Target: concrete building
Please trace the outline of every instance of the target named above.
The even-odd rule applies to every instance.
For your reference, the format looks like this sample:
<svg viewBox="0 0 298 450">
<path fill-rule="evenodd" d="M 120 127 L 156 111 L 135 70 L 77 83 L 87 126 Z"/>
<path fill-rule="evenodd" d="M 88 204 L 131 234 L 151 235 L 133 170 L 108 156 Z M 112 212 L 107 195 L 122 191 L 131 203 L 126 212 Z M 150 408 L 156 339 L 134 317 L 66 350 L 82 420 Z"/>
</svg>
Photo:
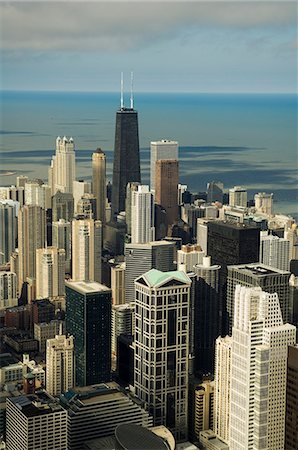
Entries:
<svg viewBox="0 0 298 450">
<path fill-rule="evenodd" d="M 84 386 L 95 383 L 106 382 L 110 380 L 111 366 L 111 290 L 105 286 L 95 282 L 82 281 L 76 282 L 66 282 L 66 333 L 73 335 L 75 340 L 75 347 L 76 373 L 75 378 L 78 386 Z"/>
<path fill-rule="evenodd" d="M 61 218 L 68 222 L 72 221 L 74 214 L 74 199 L 72 193 L 64 193 L 59 191 L 53 195 L 52 200 L 52 218 L 53 222 L 58 222 Z"/>
<path fill-rule="evenodd" d="M 286 271 L 290 270 L 290 241 L 286 239 L 273 235 L 272 234 L 268 235 L 268 232 L 264 231 L 265 232 L 261 232 L 260 247 L 260 254 L 259 261 L 264 264 L 271 267 Z"/>
<path fill-rule="evenodd" d="M 271 216 L 273 213 L 273 193 L 269 194 L 264 192 L 256 194 L 255 194 L 254 198 L 255 202 L 255 208 L 257 212 Z"/>
<path fill-rule="evenodd" d="M 127 244 L 125 247 L 125 300 L 127 303 L 135 301 L 135 293 L 134 280 L 141 275 L 153 268 L 162 271 L 169 271 L 174 270 L 173 257 L 174 259 L 174 249 L 175 245 L 173 242 L 161 241 L 155 241 L 145 244 Z"/>
<path fill-rule="evenodd" d="M 65 269 L 66 273 L 70 273 L 71 265 L 71 238 L 72 234 L 71 229 L 71 223 L 66 221 L 65 219 L 60 219 L 60 220 L 52 223 L 52 243 L 53 247 L 57 247 L 59 249 L 65 249 Z"/>
<path fill-rule="evenodd" d="M 288 348 L 287 378 L 286 399 L 286 415 L 285 438 L 285 449 L 293 449 L 297 448 L 298 438 L 298 414 L 297 410 L 298 388 L 298 344 L 294 345 L 290 345 Z"/>
<path fill-rule="evenodd" d="M 113 305 L 120 305 L 125 303 L 125 262 L 124 262 L 122 263 L 121 263 L 111 267 L 111 281 L 112 299 Z"/>
<path fill-rule="evenodd" d="M 39 299 L 48 298 L 50 299 L 54 297 L 63 296 L 65 293 L 65 250 L 54 247 L 49 247 L 45 248 L 36 249 L 36 298 Z"/>
<path fill-rule="evenodd" d="M 132 325 L 133 313 L 133 306 L 127 303 L 126 304 L 112 305 L 112 318 L 111 323 L 112 343 L 111 347 L 112 351 L 112 356 L 115 357 L 117 356 L 117 339 L 121 334 L 125 334 L 132 335 L 132 329 L 133 323 Z"/>
<path fill-rule="evenodd" d="M 106 220 L 106 166 L 106 156 L 104 152 L 99 148 L 92 154 L 92 192 L 96 199 L 96 213 L 97 211 L 96 219 L 101 221 L 104 227 Z"/>
<path fill-rule="evenodd" d="M 149 186 L 139 185 L 137 188 L 137 190 L 132 192 L 131 201 L 131 243 L 141 244 L 149 242 L 154 241 L 155 237 L 154 218 L 154 201 L 153 194 L 149 190 Z"/>
<path fill-rule="evenodd" d="M 152 418 L 146 410 L 142 408 L 142 404 L 122 391 L 117 383 L 112 382 L 108 383 L 74 388 L 61 396 L 61 404 L 66 408 L 68 416 L 68 450 L 82 450 L 84 447 L 84 442 L 102 437 L 109 436 L 113 434 L 117 426 L 123 423 L 132 423 L 148 427 L 152 426 Z"/>
<path fill-rule="evenodd" d="M 194 404 L 195 408 L 195 412 L 194 416 L 195 420 L 195 435 L 199 440 L 200 436 L 200 431 L 211 429 L 213 429 L 214 423 L 214 411 L 213 413 L 214 405 L 214 381 L 207 380 L 199 385 L 195 390 L 194 394 L 195 396 L 195 402 Z"/>
<path fill-rule="evenodd" d="M 56 142 L 56 154 L 52 158 L 51 167 L 49 171 L 49 184 L 52 190 L 52 195 L 56 194 L 57 190 L 63 193 L 73 193 L 73 183 L 75 179 L 76 173 L 75 162 L 75 149 L 74 142 L 72 138 L 67 138 L 64 136 L 63 138 L 57 137 Z"/>
<path fill-rule="evenodd" d="M 54 339 L 56 335 L 58 335 L 62 326 L 64 329 L 64 322 L 63 322 L 59 320 L 52 320 L 49 322 L 34 323 L 34 339 L 36 339 L 39 343 L 39 352 L 44 353 L 46 352 L 46 343 L 48 339 Z"/>
<path fill-rule="evenodd" d="M 25 204 L 28 205 L 39 206 L 44 209 L 51 208 L 51 186 L 44 184 L 42 180 L 38 179 L 33 180 L 28 180 L 25 184 L 24 190 L 25 194 Z"/>
<path fill-rule="evenodd" d="M 194 266 L 198 264 L 203 264 L 203 257 L 205 256 L 205 252 L 201 248 L 199 245 L 193 245 L 189 244 L 187 245 L 182 245 L 181 250 L 177 250 L 177 266 L 178 270 L 183 270 L 187 273 L 188 272 L 194 272 Z"/>
<path fill-rule="evenodd" d="M 12 202 L 10 204 L 8 200 L 0 201 L 0 263 L 3 264 L 9 262 L 11 254 L 15 251 L 16 245 L 17 217 L 16 219 L 16 205 Z"/>
<path fill-rule="evenodd" d="M 102 225 L 100 221 L 95 221 L 92 219 L 78 219 L 72 221 L 72 279 L 75 281 L 94 281 L 101 282 L 102 277 L 101 268 L 102 236 Z"/>
<path fill-rule="evenodd" d="M 73 336 L 65 337 L 67 336 L 61 334 L 54 337 L 56 338 L 47 340 L 46 347 L 46 389 L 49 394 L 56 397 L 75 386 L 75 372 L 74 349 L 74 340 Z"/>
<path fill-rule="evenodd" d="M 26 281 L 27 277 L 34 278 L 36 277 L 36 249 L 45 247 L 46 235 L 46 227 L 45 210 L 38 206 L 25 205 L 20 209 L 18 217 L 18 239 L 19 261 L 19 291 L 21 291 L 22 283 Z"/>
<path fill-rule="evenodd" d="M 150 187 L 152 191 L 155 191 L 155 180 L 156 160 L 178 160 L 178 150 L 179 152 L 178 142 L 164 139 L 158 141 L 152 141 L 150 144 Z"/>
<path fill-rule="evenodd" d="M 91 183 L 83 180 L 74 180 L 73 183 L 73 188 L 72 193 L 73 191 L 74 205 L 74 211 L 75 215 L 78 211 L 77 210 L 78 203 L 82 196 L 87 193 L 91 193 Z"/>
<path fill-rule="evenodd" d="M 237 450 L 264 449 L 273 450 L 284 448 L 285 436 L 285 416 L 286 394 L 287 359 L 288 345 L 295 343 L 296 330 L 294 326 L 283 323 L 278 295 L 265 292 L 259 287 L 253 288 L 237 285 L 235 292 L 235 311 L 232 335 L 230 398 L 230 417 L 229 446 L 230 450 Z"/>
<path fill-rule="evenodd" d="M 11 397 L 7 399 L 6 428 L 6 444 L 8 450 L 68 450 L 67 441 L 67 412 L 51 397 L 46 392 L 42 392 L 25 396 Z"/>
<path fill-rule="evenodd" d="M 135 381 L 134 385 L 136 394 L 141 400 L 147 403 L 149 412 L 153 415 L 154 425 L 166 425 L 174 435 L 176 440 L 181 441 L 186 440 L 188 433 L 188 342 L 190 287 L 191 281 L 185 273 L 180 271 L 163 272 L 153 269 L 135 280 L 136 295 L 135 306 Z"/>
<path fill-rule="evenodd" d="M 231 369 L 231 359 L 232 339 L 229 335 L 224 337 L 218 337 L 216 341 L 215 354 L 215 372 L 214 407 L 214 430 L 216 435 L 221 437 L 225 442 L 229 442 L 229 429 L 230 407 L 230 391 Z"/>
<path fill-rule="evenodd" d="M 17 277 L 15 273 L 11 272 L 6 272 L 2 271 L 4 272 L 0 272 L 0 312 L 5 310 L 7 308 L 18 306 L 17 285 Z"/>
<path fill-rule="evenodd" d="M 244 187 L 240 186 L 234 186 L 233 188 L 229 189 L 229 205 L 233 207 L 242 207 L 246 208 L 247 206 L 247 191 Z"/>
<path fill-rule="evenodd" d="M 126 191 L 125 210 L 125 218 L 127 230 L 127 234 L 131 237 L 132 223 L 132 196 L 133 192 L 138 191 L 138 186 L 142 185 L 141 184 L 140 182 L 129 182 L 126 187 Z"/>
</svg>

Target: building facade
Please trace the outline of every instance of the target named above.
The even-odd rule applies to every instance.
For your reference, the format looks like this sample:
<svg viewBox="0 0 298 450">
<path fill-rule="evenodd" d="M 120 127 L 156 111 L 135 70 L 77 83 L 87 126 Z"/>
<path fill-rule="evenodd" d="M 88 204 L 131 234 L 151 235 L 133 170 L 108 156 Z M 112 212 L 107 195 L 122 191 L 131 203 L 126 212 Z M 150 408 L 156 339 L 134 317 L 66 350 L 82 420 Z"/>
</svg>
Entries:
<svg viewBox="0 0 298 450">
<path fill-rule="evenodd" d="M 154 241 L 155 237 L 154 218 L 154 201 L 153 194 L 149 190 L 149 186 L 139 185 L 136 191 L 133 191 L 131 197 L 131 243 L 135 243 L 140 244 L 149 242 Z"/>
<path fill-rule="evenodd" d="M 48 247 L 46 248 L 36 249 L 36 299 L 51 298 L 65 295 L 65 250 L 54 247 Z"/>
<path fill-rule="evenodd" d="M 56 154 L 52 158 L 51 167 L 49 171 L 49 184 L 52 190 L 52 196 L 58 191 L 64 193 L 73 193 L 73 183 L 75 179 L 76 174 L 75 163 L 75 149 L 74 142 L 72 138 L 68 139 L 65 135 L 63 138 L 57 137 L 56 142 Z"/>
<path fill-rule="evenodd" d="M 106 166 L 106 156 L 104 152 L 99 148 L 92 154 L 92 192 L 96 199 L 96 219 L 101 221 L 104 227 L 106 220 Z"/>
<path fill-rule="evenodd" d="M 152 141 L 150 144 L 150 187 L 152 191 L 155 191 L 155 178 L 156 160 L 178 160 L 178 152 L 179 148 L 178 146 L 178 142 L 164 139 L 158 141 Z"/>
<path fill-rule="evenodd" d="M 75 386 L 75 374 L 74 351 L 74 340 L 73 336 L 65 337 L 67 336 L 60 334 L 62 335 L 56 335 L 55 338 L 47 340 L 46 347 L 46 389 L 49 394 L 55 397 L 59 396 L 59 395 Z"/>
</svg>

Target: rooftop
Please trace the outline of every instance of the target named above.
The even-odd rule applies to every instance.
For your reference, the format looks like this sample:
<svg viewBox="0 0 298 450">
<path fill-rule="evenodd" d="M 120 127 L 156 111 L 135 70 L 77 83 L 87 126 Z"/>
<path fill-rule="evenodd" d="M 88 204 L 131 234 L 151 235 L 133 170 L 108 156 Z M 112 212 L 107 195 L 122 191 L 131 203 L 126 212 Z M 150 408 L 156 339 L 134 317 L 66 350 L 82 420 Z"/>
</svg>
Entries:
<svg viewBox="0 0 298 450">
<path fill-rule="evenodd" d="M 265 265 L 261 263 L 252 263 L 248 264 L 232 265 L 228 266 L 228 270 L 236 269 L 236 270 L 240 271 L 249 275 L 253 275 L 259 277 L 263 277 L 269 275 L 279 274 L 284 275 L 290 274 L 290 272 L 281 270 L 270 266 Z"/>
<path fill-rule="evenodd" d="M 175 243 L 170 241 L 162 240 L 160 241 L 154 241 L 142 244 L 126 244 L 126 248 L 131 248 L 136 249 L 141 248 L 139 249 L 146 248 L 155 247 L 159 246 L 170 245 L 174 247 L 175 245 Z"/>
<path fill-rule="evenodd" d="M 10 354 L 11 353 L 2 353 L 4 354 L 0 354 L 0 368 L 1 368 L 12 365 L 16 364 L 20 364 L 21 362 Z"/>
<path fill-rule="evenodd" d="M 46 391 L 40 391 L 30 395 L 26 395 L 7 399 L 12 403 L 19 409 L 21 410 L 24 415 L 28 418 L 38 416 L 51 414 L 57 412 L 63 411 L 62 406 L 58 404 L 55 400 L 46 393 Z"/>
<path fill-rule="evenodd" d="M 111 291 L 111 289 L 104 285 L 94 281 L 68 281 L 64 283 L 66 284 L 65 285 L 70 288 L 84 294 L 88 293 L 109 292 Z"/>
<path fill-rule="evenodd" d="M 159 286 L 160 285 L 172 280 L 176 280 L 181 282 L 184 284 L 189 284 L 192 282 L 191 281 L 187 275 L 182 271 L 178 271 L 162 272 L 156 269 L 152 269 L 140 277 L 135 281 L 137 281 L 141 278 L 145 279 L 145 280 L 149 287 Z"/>
</svg>

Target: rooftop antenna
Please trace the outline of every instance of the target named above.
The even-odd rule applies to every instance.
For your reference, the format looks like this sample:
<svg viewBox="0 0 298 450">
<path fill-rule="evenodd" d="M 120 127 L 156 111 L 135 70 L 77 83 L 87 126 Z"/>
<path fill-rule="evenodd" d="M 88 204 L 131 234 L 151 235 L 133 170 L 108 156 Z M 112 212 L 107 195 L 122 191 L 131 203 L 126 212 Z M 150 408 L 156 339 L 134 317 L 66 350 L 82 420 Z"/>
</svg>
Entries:
<svg viewBox="0 0 298 450">
<path fill-rule="evenodd" d="M 123 99 L 123 72 L 121 72 L 121 90 L 120 105 L 120 106 L 122 110 L 124 106 Z"/>
<path fill-rule="evenodd" d="M 131 72 L 131 89 L 130 104 L 130 108 L 133 109 L 133 72 Z"/>
</svg>

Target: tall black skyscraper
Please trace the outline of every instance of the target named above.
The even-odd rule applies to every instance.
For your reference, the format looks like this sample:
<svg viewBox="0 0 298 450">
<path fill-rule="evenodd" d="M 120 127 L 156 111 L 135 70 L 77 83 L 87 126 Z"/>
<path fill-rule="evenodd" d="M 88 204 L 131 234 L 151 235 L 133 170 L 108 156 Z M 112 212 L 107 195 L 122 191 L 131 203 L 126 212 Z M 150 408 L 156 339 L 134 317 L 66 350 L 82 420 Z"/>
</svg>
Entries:
<svg viewBox="0 0 298 450">
<path fill-rule="evenodd" d="M 140 169 L 139 140 L 138 131 L 138 116 L 137 112 L 133 107 L 133 99 L 131 93 L 130 108 L 123 107 L 123 93 L 121 90 L 121 105 L 116 114 L 115 142 L 114 151 L 113 177 L 112 194 L 112 221 L 116 213 L 118 213 L 125 210 L 125 205 L 126 187 L 128 182 L 141 182 Z"/>
</svg>

